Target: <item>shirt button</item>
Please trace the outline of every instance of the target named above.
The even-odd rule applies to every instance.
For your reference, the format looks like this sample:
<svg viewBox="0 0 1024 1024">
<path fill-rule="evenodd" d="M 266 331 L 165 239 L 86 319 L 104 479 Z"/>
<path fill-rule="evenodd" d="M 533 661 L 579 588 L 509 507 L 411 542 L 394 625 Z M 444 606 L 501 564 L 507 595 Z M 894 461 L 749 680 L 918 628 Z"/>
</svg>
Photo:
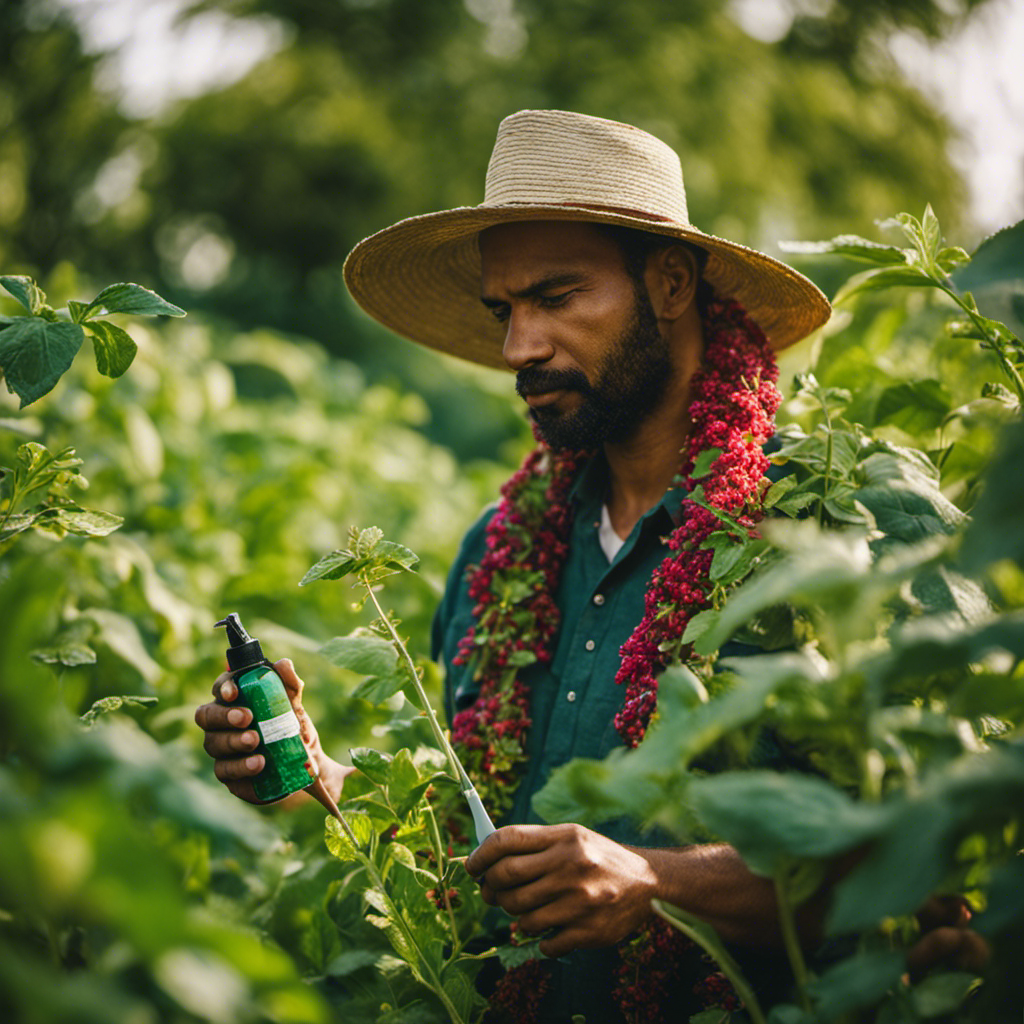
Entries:
<svg viewBox="0 0 1024 1024">
<path fill-rule="evenodd" d="M 605 597 L 603 594 L 599 593 L 594 595 L 593 599 L 593 603 L 598 606 L 602 606 L 605 602 Z"/>
<path fill-rule="evenodd" d="M 571 703 L 575 701 L 577 696 L 575 691 L 569 691 L 566 696 L 567 701 Z"/>
<path fill-rule="evenodd" d="M 585 647 L 587 651 L 592 651 L 595 649 L 596 645 L 595 641 L 591 639 L 585 642 Z"/>
</svg>

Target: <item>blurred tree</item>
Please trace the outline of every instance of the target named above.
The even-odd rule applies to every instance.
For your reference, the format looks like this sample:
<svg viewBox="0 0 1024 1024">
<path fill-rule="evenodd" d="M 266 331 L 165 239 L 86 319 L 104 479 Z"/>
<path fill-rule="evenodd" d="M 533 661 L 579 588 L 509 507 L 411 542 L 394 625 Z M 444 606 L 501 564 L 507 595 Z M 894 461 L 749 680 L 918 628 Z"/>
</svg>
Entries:
<svg viewBox="0 0 1024 1024">
<path fill-rule="evenodd" d="M 562 107 L 619 119 L 648 128 L 682 153 L 693 221 L 706 230 L 771 250 L 777 239 L 871 230 L 873 220 L 896 208 L 920 209 L 928 200 L 955 230 L 963 216 L 963 190 L 947 159 L 948 125 L 903 79 L 883 47 L 888 34 L 901 27 L 939 36 L 984 0 L 964 0 L 958 8 L 935 0 L 805 2 L 782 0 L 775 6 L 789 24 L 778 43 L 765 43 L 743 30 L 736 0 L 659 4 L 630 0 L 601 4 L 580 0 L 343 0 L 328 4 L 277 0 L 202 0 L 187 7 L 185 18 L 213 9 L 236 17 L 271 17 L 287 25 L 290 42 L 232 86 L 179 104 L 155 122 L 121 125 L 108 110 L 109 128 L 90 134 L 84 159 L 31 172 L 57 181 L 57 195 L 33 188 L 13 219 L 8 256 L 35 271 L 86 246 L 96 273 L 131 273 L 189 308 L 221 313 L 246 327 L 264 325 L 307 335 L 369 367 L 372 373 L 433 377 L 439 390 L 427 395 L 436 421 L 452 408 L 450 384 L 433 356 L 392 344 L 385 332 L 355 313 L 340 282 L 340 264 L 352 243 L 400 217 L 481 200 L 484 171 L 499 118 L 522 107 Z M 96 111 L 89 64 L 78 57 L 80 85 L 67 88 L 59 60 L 36 72 L 34 90 L 51 90 L 49 115 L 19 107 L 14 132 L 40 131 L 72 118 L 71 132 L 87 121 L 67 112 L 88 101 Z M 32 53 L 73 38 L 63 21 L 34 22 L 27 16 L 41 1 L 17 0 L 9 45 Z M 459 408 L 459 426 L 435 422 L 436 435 L 466 455 L 491 451 L 499 435 L 483 431 L 466 443 L 465 408 Z M 60 239 L 50 239 L 36 224 L 60 222 Z M 474 410 L 484 422 L 496 411 L 489 405 Z"/>
</svg>

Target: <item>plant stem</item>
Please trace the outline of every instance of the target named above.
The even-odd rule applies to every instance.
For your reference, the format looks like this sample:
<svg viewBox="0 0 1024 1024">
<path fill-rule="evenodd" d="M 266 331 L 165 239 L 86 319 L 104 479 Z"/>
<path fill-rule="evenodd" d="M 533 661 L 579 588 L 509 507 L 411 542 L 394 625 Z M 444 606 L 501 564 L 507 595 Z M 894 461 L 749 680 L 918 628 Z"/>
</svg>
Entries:
<svg viewBox="0 0 1024 1024">
<path fill-rule="evenodd" d="M 422 685 L 416 666 L 389 618 L 384 612 L 371 585 L 365 580 L 361 580 L 367 591 L 376 609 L 381 620 L 386 626 L 392 638 L 392 642 L 408 667 L 415 688 L 436 740 L 445 755 L 456 779 L 463 790 L 472 789 L 472 783 L 442 729 L 435 713 Z"/>
<path fill-rule="evenodd" d="M 655 899 L 651 904 L 656 913 L 698 945 L 717 963 L 740 999 L 753 1024 L 767 1024 L 764 1013 L 753 990 L 739 966 L 717 938 L 709 927 L 697 922 L 702 926 L 694 927 L 681 915 L 680 908 L 674 907 L 668 908 Z M 709 934 L 705 935 L 705 927 Z"/>
<path fill-rule="evenodd" d="M 826 428 L 826 459 L 823 483 L 823 493 L 818 509 L 818 525 L 824 525 L 825 504 L 828 495 L 833 461 L 833 431 L 828 406 L 827 398 L 822 398 L 821 402 Z"/>
<path fill-rule="evenodd" d="M 956 291 L 945 285 L 940 285 L 943 291 L 953 299 L 957 304 L 971 319 L 982 334 L 988 341 L 995 352 L 1004 372 L 1013 386 L 1020 402 L 1024 407 L 1024 379 L 1017 368 L 1005 353 L 1001 339 L 996 335 L 988 330 L 982 318 L 961 297 Z"/>
<path fill-rule="evenodd" d="M 807 987 L 810 979 L 796 929 L 793 908 L 790 904 L 784 878 L 784 870 L 780 870 L 775 876 L 774 883 L 780 926 L 786 951 L 798 990 L 801 1007 L 808 1012 L 812 1009 L 807 991 Z"/>
<path fill-rule="evenodd" d="M 435 850 L 438 868 L 438 888 L 444 890 L 442 896 L 450 921 L 453 944 L 451 958 L 457 956 L 461 948 L 454 911 L 449 900 L 447 886 L 445 882 L 446 869 L 442 870 L 443 847 L 435 816 L 428 800 L 424 798 L 422 802 L 426 809 L 431 831 L 431 837 Z"/>
</svg>

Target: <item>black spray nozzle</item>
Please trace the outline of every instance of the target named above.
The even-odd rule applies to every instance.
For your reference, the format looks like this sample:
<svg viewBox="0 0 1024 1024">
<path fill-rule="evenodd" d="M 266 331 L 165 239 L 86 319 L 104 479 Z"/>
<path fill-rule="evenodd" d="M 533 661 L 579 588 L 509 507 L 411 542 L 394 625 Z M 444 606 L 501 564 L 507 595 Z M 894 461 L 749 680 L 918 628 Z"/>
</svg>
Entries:
<svg viewBox="0 0 1024 1024">
<path fill-rule="evenodd" d="M 230 646 L 226 652 L 228 664 L 231 671 L 235 671 L 265 662 L 264 656 L 259 641 L 249 636 L 236 613 L 231 613 L 222 620 L 214 624 L 218 627 L 225 626 Z"/>
</svg>

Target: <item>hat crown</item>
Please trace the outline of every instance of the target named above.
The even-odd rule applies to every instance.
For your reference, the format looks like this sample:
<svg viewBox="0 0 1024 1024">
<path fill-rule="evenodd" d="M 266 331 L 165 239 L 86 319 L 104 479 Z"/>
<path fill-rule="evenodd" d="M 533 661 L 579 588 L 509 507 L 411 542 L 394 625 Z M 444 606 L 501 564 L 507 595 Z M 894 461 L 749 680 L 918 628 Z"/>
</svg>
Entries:
<svg viewBox="0 0 1024 1024">
<path fill-rule="evenodd" d="M 651 219 L 688 227 L 689 223 L 681 166 L 677 154 L 665 143 L 641 129 L 615 121 L 566 111 L 524 110 L 504 118 L 499 127 L 486 178 L 484 207 L 534 205 L 559 206 L 635 213 Z"/>
</svg>

